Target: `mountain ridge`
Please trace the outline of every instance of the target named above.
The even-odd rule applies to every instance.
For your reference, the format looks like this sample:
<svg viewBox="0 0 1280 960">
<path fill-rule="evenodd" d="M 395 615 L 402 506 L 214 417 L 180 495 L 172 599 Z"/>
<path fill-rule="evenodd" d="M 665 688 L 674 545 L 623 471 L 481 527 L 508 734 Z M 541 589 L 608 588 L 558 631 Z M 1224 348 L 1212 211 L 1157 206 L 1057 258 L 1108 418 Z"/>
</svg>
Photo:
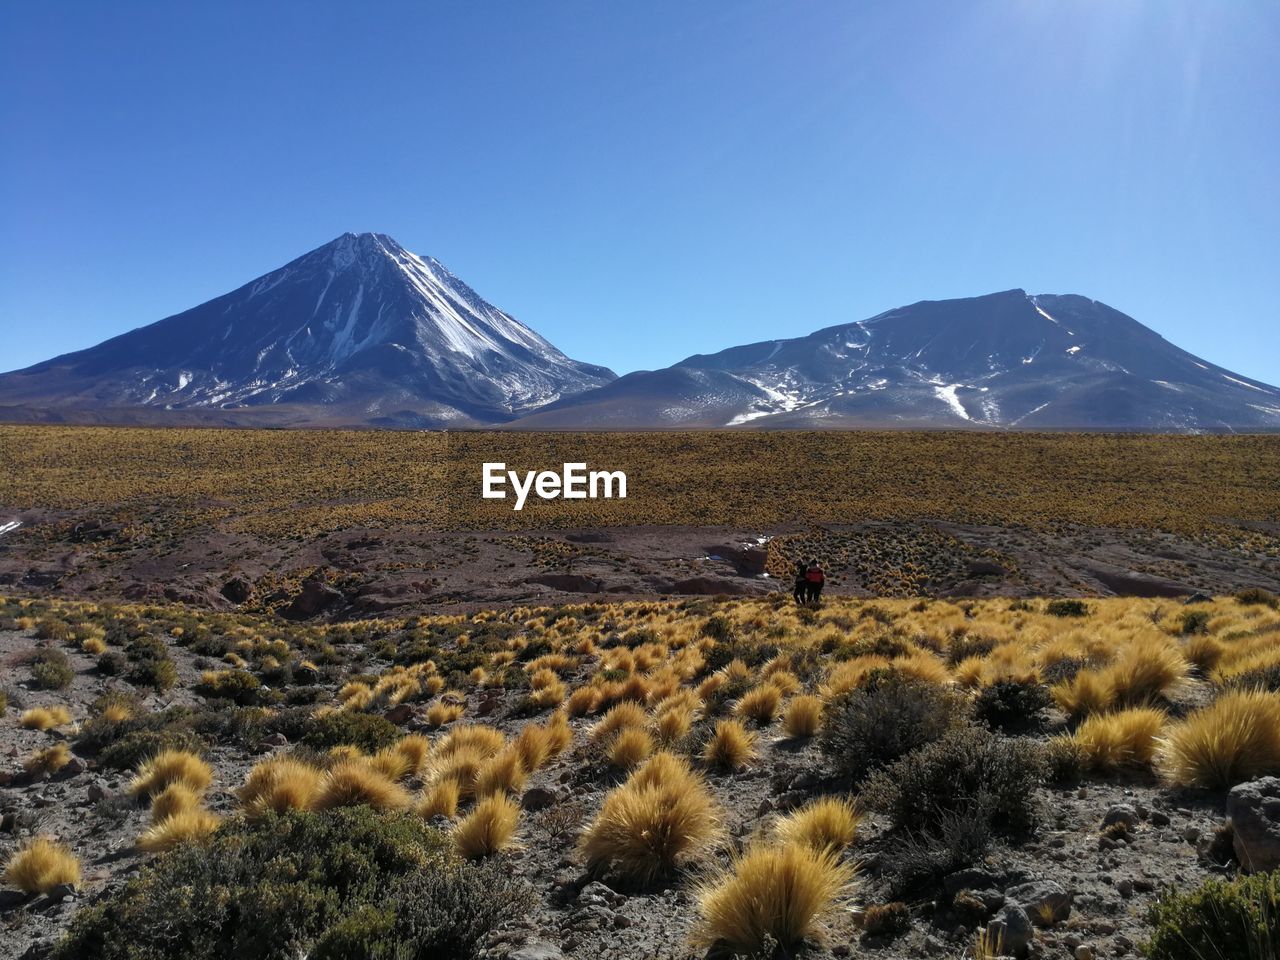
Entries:
<svg viewBox="0 0 1280 960">
<path fill-rule="evenodd" d="M 665 368 L 617 377 L 609 369 L 570 359 L 539 334 L 489 303 L 436 259 L 412 254 L 384 233 L 347 233 L 219 297 L 92 346 L 0 376 L 0 419 L 50 422 L 203 423 L 230 426 L 359 426 L 412 428 L 619 429 L 730 428 L 1074 429 L 1190 432 L 1280 429 L 1280 389 L 1207 363 L 1105 303 L 1075 294 L 1029 294 L 1020 287 L 974 297 L 917 302 L 796 337 L 759 341 L 687 357 Z"/>
</svg>

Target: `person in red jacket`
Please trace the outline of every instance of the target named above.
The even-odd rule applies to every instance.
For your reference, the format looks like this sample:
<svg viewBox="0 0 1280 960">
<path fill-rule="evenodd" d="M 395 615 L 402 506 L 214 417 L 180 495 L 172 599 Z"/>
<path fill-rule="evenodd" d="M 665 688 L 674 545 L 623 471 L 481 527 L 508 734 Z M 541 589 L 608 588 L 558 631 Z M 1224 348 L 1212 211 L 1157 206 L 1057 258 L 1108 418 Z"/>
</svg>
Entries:
<svg viewBox="0 0 1280 960">
<path fill-rule="evenodd" d="M 820 598 L 825 581 L 825 573 L 819 561 L 815 557 L 810 563 L 805 573 L 806 597 L 807 602 L 816 604 L 820 602 Z"/>
</svg>

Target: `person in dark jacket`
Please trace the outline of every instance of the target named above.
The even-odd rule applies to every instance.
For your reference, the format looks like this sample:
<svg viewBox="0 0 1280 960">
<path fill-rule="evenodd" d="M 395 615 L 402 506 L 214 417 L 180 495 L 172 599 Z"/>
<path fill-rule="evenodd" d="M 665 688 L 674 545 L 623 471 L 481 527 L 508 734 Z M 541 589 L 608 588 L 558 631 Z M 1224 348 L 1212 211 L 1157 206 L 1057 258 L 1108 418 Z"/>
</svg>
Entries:
<svg viewBox="0 0 1280 960">
<path fill-rule="evenodd" d="M 825 573 L 818 559 L 814 558 L 805 570 L 805 586 L 806 602 L 816 604 L 820 602 L 822 590 L 825 583 Z"/>
<path fill-rule="evenodd" d="M 796 603 L 802 605 L 806 602 L 808 594 L 808 587 L 806 575 L 807 571 L 807 564 L 803 561 L 798 561 L 796 567 L 793 589 L 793 597 Z"/>
</svg>

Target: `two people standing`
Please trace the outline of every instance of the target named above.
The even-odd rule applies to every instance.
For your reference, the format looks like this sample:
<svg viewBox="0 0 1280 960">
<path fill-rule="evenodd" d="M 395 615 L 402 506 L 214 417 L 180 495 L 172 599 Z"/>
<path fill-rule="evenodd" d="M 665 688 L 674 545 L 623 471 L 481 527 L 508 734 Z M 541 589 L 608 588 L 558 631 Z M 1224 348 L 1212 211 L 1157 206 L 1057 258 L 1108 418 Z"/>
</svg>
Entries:
<svg viewBox="0 0 1280 960">
<path fill-rule="evenodd" d="M 819 561 L 815 558 L 806 564 L 802 561 L 797 563 L 795 579 L 793 590 L 793 597 L 798 604 L 819 604 L 823 587 L 825 583 L 825 573 Z"/>
</svg>

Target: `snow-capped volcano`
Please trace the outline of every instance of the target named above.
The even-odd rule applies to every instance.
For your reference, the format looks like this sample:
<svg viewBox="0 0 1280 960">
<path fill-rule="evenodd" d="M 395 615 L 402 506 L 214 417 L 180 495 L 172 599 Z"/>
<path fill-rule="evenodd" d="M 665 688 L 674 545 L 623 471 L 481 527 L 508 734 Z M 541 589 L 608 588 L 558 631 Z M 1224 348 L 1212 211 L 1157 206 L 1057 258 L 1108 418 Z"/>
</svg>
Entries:
<svg viewBox="0 0 1280 960">
<path fill-rule="evenodd" d="M 1280 390 L 1207 363 L 1173 345 L 1137 321 L 1100 302 L 1076 295 L 1029 295 L 1021 289 L 972 298 L 921 302 L 791 339 L 772 340 L 690 357 L 665 370 L 630 374 L 600 388 L 558 402 L 522 420 L 520 426 L 646 427 L 650 426 L 1067 428 L 1190 432 L 1280 428 Z"/>
<path fill-rule="evenodd" d="M 610 370 L 572 360 L 532 330 L 490 304 L 433 258 L 415 256 L 384 234 L 347 234 L 224 296 L 80 352 L 64 355 L 0 378 L 0 403 L 58 407 L 194 409 L 305 408 L 307 421 L 434 426 L 508 421 L 521 413 L 615 379 Z"/>
</svg>

